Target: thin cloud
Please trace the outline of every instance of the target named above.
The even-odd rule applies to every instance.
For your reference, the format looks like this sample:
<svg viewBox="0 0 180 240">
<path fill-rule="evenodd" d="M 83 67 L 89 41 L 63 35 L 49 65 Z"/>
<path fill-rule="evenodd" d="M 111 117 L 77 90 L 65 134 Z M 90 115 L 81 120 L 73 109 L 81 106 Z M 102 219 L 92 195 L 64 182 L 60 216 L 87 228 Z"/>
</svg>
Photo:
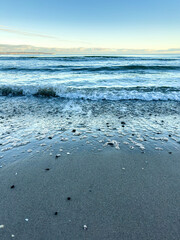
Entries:
<svg viewBox="0 0 180 240">
<path fill-rule="evenodd" d="M 8 33 L 21 35 L 26 36 L 36 37 L 45 38 L 57 40 L 63 42 L 79 43 L 91 44 L 88 42 L 86 42 L 77 40 L 73 40 L 61 39 L 55 36 L 48 35 L 44 34 L 40 34 L 36 33 L 28 32 L 15 29 L 11 29 L 7 27 L 3 26 L 0 25 L 0 31 Z"/>
</svg>

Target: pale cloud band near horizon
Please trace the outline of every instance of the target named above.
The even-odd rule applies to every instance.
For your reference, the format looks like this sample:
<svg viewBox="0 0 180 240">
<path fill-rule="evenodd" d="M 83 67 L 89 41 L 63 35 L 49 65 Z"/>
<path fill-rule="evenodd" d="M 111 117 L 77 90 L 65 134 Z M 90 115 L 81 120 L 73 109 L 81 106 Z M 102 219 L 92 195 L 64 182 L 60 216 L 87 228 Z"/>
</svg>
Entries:
<svg viewBox="0 0 180 240">
<path fill-rule="evenodd" d="M 21 53 L 23 54 L 28 53 L 32 53 L 36 54 L 40 53 L 49 54 L 180 54 L 180 48 L 174 48 L 161 50 L 145 49 L 125 49 L 105 48 L 83 48 L 85 47 L 79 48 L 52 48 L 38 47 L 30 45 L 18 45 L 0 44 L 0 54 L 7 53 Z"/>
</svg>

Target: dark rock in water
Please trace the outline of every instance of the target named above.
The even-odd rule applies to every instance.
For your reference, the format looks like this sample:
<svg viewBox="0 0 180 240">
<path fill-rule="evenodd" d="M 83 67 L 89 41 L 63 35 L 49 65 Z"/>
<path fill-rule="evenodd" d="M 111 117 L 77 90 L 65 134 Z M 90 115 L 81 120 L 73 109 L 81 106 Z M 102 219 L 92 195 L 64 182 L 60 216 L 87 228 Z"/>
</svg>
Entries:
<svg viewBox="0 0 180 240">
<path fill-rule="evenodd" d="M 112 142 L 108 142 L 107 145 L 111 146 L 115 146 L 114 145 Z"/>
<path fill-rule="evenodd" d="M 71 199 L 71 197 L 67 197 L 67 200 L 70 201 Z"/>
<path fill-rule="evenodd" d="M 127 124 L 123 121 L 121 121 L 121 124 L 123 125 Z"/>
<path fill-rule="evenodd" d="M 122 127 L 125 127 L 125 125 L 122 125 Z"/>
<path fill-rule="evenodd" d="M 72 132 L 76 132 L 76 129 L 73 129 Z"/>
<path fill-rule="evenodd" d="M 51 169 L 47 168 L 44 170 L 48 171 Z"/>
<path fill-rule="evenodd" d="M 11 189 L 15 188 L 14 184 L 13 186 L 12 184 Z"/>
<path fill-rule="evenodd" d="M 132 134 L 132 136 L 135 136 L 135 134 Z"/>
<path fill-rule="evenodd" d="M 52 139 L 51 135 L 50 137 L 49 135 L 48 139 Z"/>
<path fill-rule="evenodd" d="M 58 212 L 55 212 L 54 215 L 58 215 Z"/>
<path fill-rule="evenodd" d="M 97 131 L 101 131 L 101 129 L 97 129 Z"/>
<path fill-rule="evenodd" d="M 172 135 L 169 135 L 170 138 Z"/>
<path fill-rule="evenodd" d="M 172 154 L 172 152 L 169 152 L 169 154 Z"/>
</svg>

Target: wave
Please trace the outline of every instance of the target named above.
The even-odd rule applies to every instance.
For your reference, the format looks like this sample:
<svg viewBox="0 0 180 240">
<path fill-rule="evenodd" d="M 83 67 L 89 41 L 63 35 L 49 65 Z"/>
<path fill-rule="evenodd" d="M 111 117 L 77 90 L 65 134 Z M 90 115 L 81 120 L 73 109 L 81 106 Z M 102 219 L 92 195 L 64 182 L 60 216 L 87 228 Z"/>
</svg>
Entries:
<svg viewBox="0 0 180 240">
<path fill-rule="evenodd" d="M 153 71 L 169 71 L 171 70 L 176 71 L 180 70 L 180 66 L 165 66 L 157 65 L 153 66 L 149 65 L 137 65 L 117 66 L 108 66 L 98 67 L 94 67 L 82 66 L 84 67 L 78 66 L 74 66 L 58 65 L 55 65 L 46 67 L 38 68 L 32 68 L 12 67 L 8 67 L 0 68 L 0 71 L 9 72 L 7 71 L 24 72 L 57 72 L 61 71 L 84 72 L 105 72 L 124 71 L 144 71 L 148 70 Z"/>
<path fill-rule="evenodd" d="M 31 97 L 29 96 L 40 97 L 52 97 L 68 99 L 95 100 L 93 101 L 104 100 L 118 101 L 123 100 L 142 100 L 146 101 L 159 100 L 167 101 L 168 100 L 180 101 L 180 88 L 168 87 L 164 86 L 160 87 L 144 87 L 136 86 L 138 87 L 109 88 L 105 87 L 93 88 L 77 88 L 57 86 L 20 86 L 22 87 L 14 86 L 0 86 L 0 96 L 12 97 L 15 96 L 24 96 Z"/>
</svg>

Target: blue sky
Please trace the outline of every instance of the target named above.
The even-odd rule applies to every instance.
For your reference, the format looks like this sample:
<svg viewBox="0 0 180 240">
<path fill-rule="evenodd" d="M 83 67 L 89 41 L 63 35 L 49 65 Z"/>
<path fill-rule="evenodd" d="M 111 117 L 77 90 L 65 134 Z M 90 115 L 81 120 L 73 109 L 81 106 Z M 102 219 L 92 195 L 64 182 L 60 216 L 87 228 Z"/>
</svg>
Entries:
<svg viewBox="0 0 180 240">
<path fill-rule="evenodd" d="M 180 48 L 180 0 L 130 0 L 93 0 L 89 1 L 75 0 L 53 0 L 49 1 L 35 0 L 8 0 L 0 2 L 0 44 L 21 45 L 32 45 L 37 47 L 50 48 L 98 48 L 131 49 L 148 49 L 157 50 L 173 48 Z"/>
</svg>

